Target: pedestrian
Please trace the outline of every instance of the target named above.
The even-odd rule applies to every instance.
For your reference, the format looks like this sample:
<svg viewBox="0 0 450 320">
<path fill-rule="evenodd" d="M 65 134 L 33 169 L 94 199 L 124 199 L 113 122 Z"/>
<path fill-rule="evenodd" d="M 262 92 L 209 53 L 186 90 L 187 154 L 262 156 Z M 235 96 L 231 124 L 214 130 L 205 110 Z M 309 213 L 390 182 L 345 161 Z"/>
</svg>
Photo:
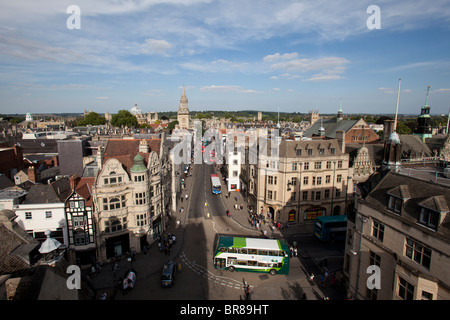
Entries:
<svg viewBox="0 0 450 320">
<path fill-rule="evenodd" d="M 321 275 L 320 278 L 320 283 L 323 285 L 321 286 L 325 288 L 325 279 L 323 275 Z"/>
<path fill-rule="evenodd" d="M 116 279 L 116 275 L 117 271 L 121 270 L 120 269 L 118 264 L 115 260 L 113 266 L 113 272 L 114 282 Z"/>
<path fill-rule="evenodd" d="M 244 290 L 245 290 L 245 299 L 248 300 L 249 300 L 250 290 L 248 283 L 247 285 Z"/>
<path fill-rule="evenodd" d="M 294 257 L 297 257 L 298 254 L 297 247 L 294 247 Z"/>
</svg>

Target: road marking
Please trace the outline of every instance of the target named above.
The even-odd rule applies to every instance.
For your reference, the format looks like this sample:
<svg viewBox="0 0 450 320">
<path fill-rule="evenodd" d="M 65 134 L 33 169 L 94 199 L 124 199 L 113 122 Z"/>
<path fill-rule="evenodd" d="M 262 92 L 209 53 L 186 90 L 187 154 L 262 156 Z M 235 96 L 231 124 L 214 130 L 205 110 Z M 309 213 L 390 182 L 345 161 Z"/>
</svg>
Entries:
<svg viewBox="0 0 450 320">
<path fill-rule="evenodd" d="M 188 260 L 183 250 L 180 256 L 182 260 L 186 265 L 190 269 L 196 274 L 205 278 L 217 284 L 231 288 L 239 290 L 243 290 L 244 286 L 241 281 L 236 280 L 225 276 L 219 276 L 212 273 L 208 269 L 201 265 L 193 261 Z M 251 285 L 250 287 L 252 288 L 256 287 Z"/>
</svg>

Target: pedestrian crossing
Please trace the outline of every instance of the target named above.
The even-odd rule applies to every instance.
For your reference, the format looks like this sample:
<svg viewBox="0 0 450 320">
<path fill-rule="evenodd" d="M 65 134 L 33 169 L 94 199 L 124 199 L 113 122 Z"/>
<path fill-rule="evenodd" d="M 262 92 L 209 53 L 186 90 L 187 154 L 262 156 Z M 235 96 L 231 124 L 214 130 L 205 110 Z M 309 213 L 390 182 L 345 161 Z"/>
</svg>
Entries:
<svg viewBox="0 0 450 320">
<path fill-rule="evenodd" d="M 192 271 L 198 275 L 206 279 L 212 283 L 214 283 L 218 285 L 225 286 L 232 289 L 240 290 L 244 290 L 244 283 L 240 281 L 227 277 L 223 276 L 219 276 L 214 274 L 208 270 L 203 266 L 195 262 L 188 259 L 183 251 L 180 255 L 181 260 L 182 260 L 184 265 L 185 265 Z M 250 285 L 250 289 L 251 288 L 255 287 Z"/>
</svg>

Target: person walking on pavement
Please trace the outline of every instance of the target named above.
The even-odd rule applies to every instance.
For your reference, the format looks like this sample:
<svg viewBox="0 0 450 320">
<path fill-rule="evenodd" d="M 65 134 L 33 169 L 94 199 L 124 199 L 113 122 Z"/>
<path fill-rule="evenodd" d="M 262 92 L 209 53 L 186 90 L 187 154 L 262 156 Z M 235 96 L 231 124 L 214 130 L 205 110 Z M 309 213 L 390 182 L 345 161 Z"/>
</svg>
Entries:
<svg viewBox="0 0 450 320">
<path fill-rule="evenodd" d="M 120 269 L 118 264 L 117 261 L 114 260 L 113 267 L 113 271 L 112 269 L 113 273 L 114 281 L 116 281 L 116 275 L 117 271 L 121 270 Z"/>
<path fill-rule="evenodd" d="M 245 300 L 251 300 L 249 299 L 250 297 L 250 288 L 248 284 L 247 285 L 244 290 L 245 290 Z"/>
</svg>

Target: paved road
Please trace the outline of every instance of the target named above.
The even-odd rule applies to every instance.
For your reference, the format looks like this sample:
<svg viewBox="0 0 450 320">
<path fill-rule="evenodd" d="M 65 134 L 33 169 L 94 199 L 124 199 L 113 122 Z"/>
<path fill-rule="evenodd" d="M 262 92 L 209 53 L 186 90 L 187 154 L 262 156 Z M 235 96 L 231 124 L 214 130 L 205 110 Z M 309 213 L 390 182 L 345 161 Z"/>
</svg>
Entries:
<svg viewBox="0 0 450 320">
<path fill-rule="evenodd" d="M 160 252 L 156 245 L 152 246 L 147 256 L 139 255 L 132 266 L 137 272 L 137 279 L 136 287 L 125 295 L 117 293 L 114 299 L 155 300 L 238 300 L 244 297 L 244 282 L 250 285 L 252 300 L 294 300 L 301 299 L 305 293 L 308 300 L 322 298 L 325 294 L 332 295 L 316 283 L 308 281 L 308 274 L 312 272 L 316 274 L 321 272 L 317 265 L 321 257 L 328 256 L 333 263 L 332 257 L 342 255 L 341 245 L 330 246 L 319 243 L 309 233 L 301 234 L 294 233 L 284 234 L 277 232 L 276 236 L 285 238 L 290 241 L 296 240 L 302 248 L 299 257 L 291 259 L 290 275 L 274 275 L 240 272 L 231 272 L 227 270 L 215 270 L 213 264 L 213 257 L 218 234 L 261 236 L 261 231 L 250 227 L 246 222 L 248 211 L 234 211 L 233 206 L 234 200 L 211 194 L 210 175 L 215 169 L 213 165 L 193 165 L 191 177 L 186 178 L 187 187 L 182 196 L 188 195 L 188 199 L 178 204 L 185 209 L 183 213 L 177 212 L 167 232 L 175 234 L 178 240 L 169 257 Z M 173 259 L 181 264 L 181 271 L 177 276 L 175 286 L 171 288 L 160 288 L 160 277 L 162 265 L 170 259 Z M 111 272 L 107 269 L 93 281 L 96 288 L 111 288 L 113 284 Z M 128 269 L 128 262 L 121 261 L 122 271 Z M 228 208 L 234 213 L 231 219 L 225 215 Z M 264 226 L 268 231 L 270 226 Z"/>
</svg>

